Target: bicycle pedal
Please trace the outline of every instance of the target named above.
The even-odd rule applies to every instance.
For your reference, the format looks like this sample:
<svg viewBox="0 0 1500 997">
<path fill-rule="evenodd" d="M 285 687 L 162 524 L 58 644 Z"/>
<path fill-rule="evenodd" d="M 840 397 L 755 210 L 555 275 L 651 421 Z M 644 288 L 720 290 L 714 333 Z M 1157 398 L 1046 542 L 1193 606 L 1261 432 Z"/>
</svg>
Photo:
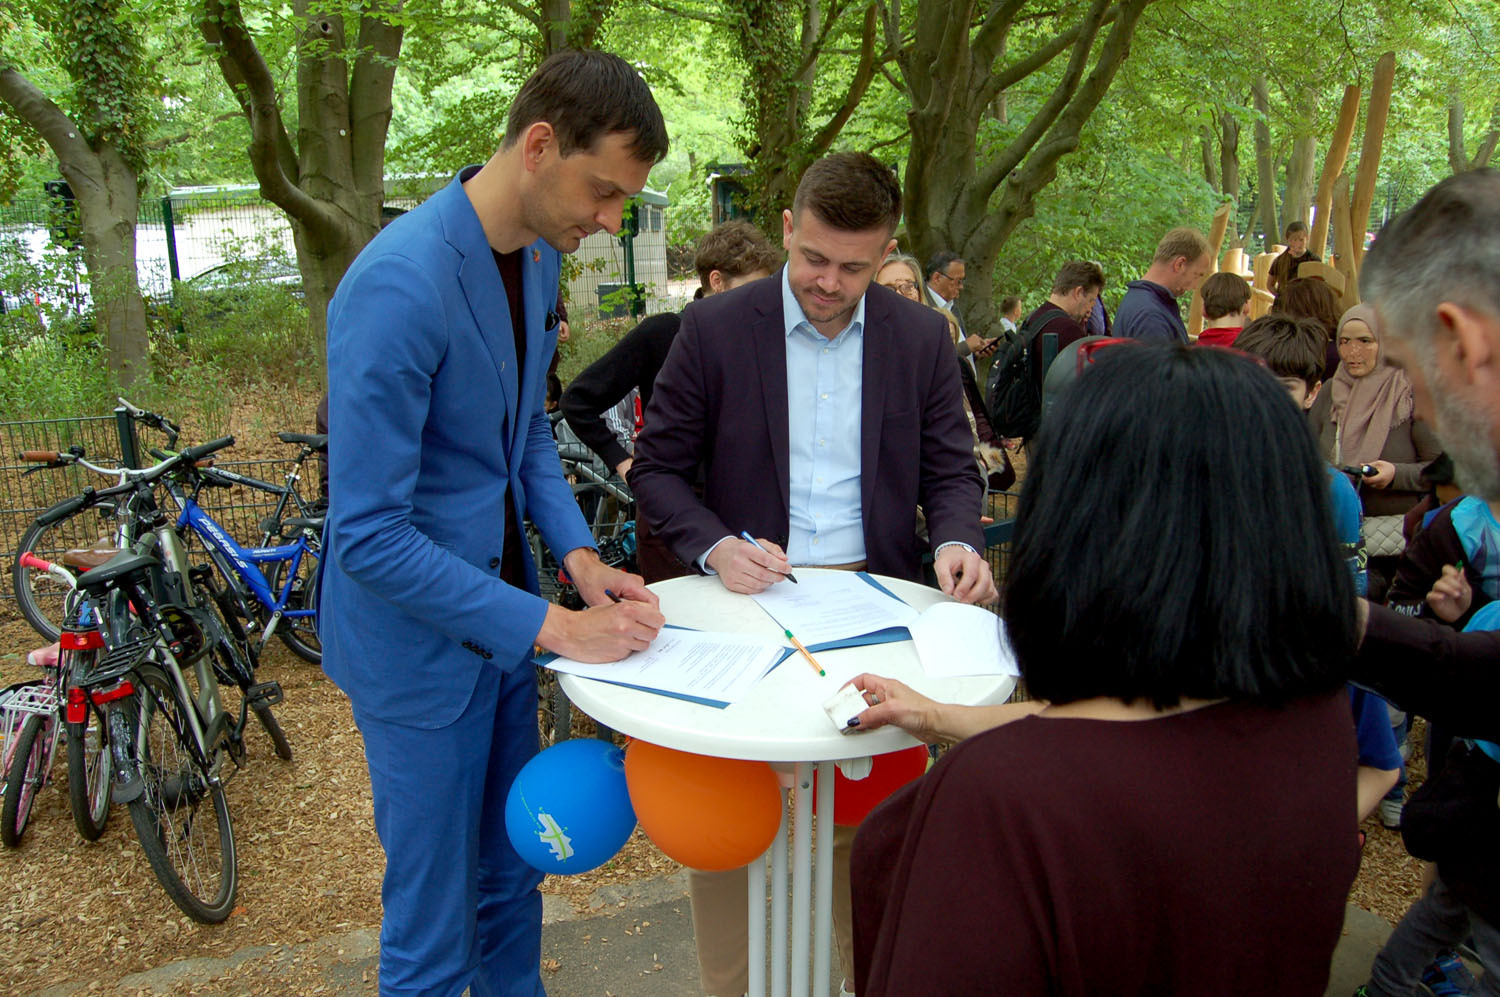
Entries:
<svg viewBox="0 0 1500 997">
<path fill-rule="evenodd" d="M 245 691 L 246 699 L 252 707 L 271 706 L 280 704 L 285 697 L 278 681 L 268 681 L 249 686 Z"/>
</svg>

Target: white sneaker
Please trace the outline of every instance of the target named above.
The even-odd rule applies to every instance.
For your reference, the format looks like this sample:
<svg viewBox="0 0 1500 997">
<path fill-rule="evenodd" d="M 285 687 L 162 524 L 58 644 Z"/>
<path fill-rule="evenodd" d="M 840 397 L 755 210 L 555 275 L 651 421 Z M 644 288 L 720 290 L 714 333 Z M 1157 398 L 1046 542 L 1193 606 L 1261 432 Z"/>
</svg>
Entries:
<svg viewBox="0 0 1500 997">
<path fill-rule="evenodd" d="M 1381 823 L 1386 829 L 1394 831 L 1399 830 L 1404 801 L 1391 798 L 1383 798 L 1378 805 L 1378 812 Z"/>
</svg>

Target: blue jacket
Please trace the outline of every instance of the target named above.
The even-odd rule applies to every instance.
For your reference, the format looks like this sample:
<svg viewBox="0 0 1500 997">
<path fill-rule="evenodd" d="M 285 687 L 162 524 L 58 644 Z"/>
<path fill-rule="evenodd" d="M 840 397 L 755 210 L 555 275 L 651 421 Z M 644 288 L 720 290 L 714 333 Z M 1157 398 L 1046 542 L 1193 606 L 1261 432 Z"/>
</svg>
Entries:
<svg viewBox="0 0 1500 997">
<path fill-rule="evenodd" d="M 1114 336 L 1150 340 L 1188 342 L 1187 332 L 1178 303 L 1163 286 L 1147 280 L 1136 280 L 1127 284 L 1127 291 L 1115 313 L 1112 332 Z"/>
<path fill-rule="evenodd" d="M 461 183 L 472 167 L 425 203 L 393 222 L 362 251 L 339 284 L 328 314 L 330 479 L 336 481 L 325 536 L 320 614 L 324 669 L 358 709 L 378 719 L 432 729 L 452 722 L 468 704 L 481 668 L 513 669 L 528 659 L 548 605 L 538 594 L 532 554 L 522 547 L 528 586 L 523 590 L 500 581 L 507 485 L 518 516 L 532 518 L 550 548 L 559 554 L 594 543 L 561 470 L 544 407 L 546 372 L 558 331 L 546 325 L 559 288 L 560 254 L 541 241 L 521 252 L 526 342 L 525 370 L 518 371 L 509 306 L 490 247 Z"/>
</svg>

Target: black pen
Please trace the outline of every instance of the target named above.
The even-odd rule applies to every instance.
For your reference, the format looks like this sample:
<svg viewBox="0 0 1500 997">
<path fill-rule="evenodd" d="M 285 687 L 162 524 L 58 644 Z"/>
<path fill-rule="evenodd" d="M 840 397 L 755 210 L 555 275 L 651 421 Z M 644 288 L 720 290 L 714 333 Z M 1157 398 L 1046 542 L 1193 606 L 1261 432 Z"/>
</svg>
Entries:
<svg viewBox="0 0 1500 997">
<path fill-rule="evenodd" d="M 620 603 L 624 600 L 610 589 L 605 589 L 605 594 L 615 603 Z"/>
</svg>

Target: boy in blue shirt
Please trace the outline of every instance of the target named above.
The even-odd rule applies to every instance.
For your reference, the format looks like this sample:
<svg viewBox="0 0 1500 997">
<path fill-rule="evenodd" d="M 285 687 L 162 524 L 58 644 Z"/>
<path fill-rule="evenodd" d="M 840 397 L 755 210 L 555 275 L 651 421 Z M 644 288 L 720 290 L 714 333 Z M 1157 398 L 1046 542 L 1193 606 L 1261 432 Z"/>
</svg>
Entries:
<svg viewBox="0 0 1500 997">
<path fill-rule="evenodd" d="M 1234 348 L 1257 358 L 1281 381 L 1294 401 L 1303 411 L 1311 406 L 1321 388 L 1325 337 L 1320 327 L 1307 320 L 1278 315 L 1268 315 L 1247 325 L 1235 340 Z M 1353 686 L 1349 688 L 1359 750 L 1357 785 L 1358 817 L 1362 821 L 1397 782 L 1403 762 L 1394 738 L 1385 701 L 1374 694 Z M 1335 524 L 1359 595 L 1366 594 L 1365 552 L 1360 529 L 1361 505 L 1353 485 L 1341 471 L 1328 467 Z"/>
</svg>

